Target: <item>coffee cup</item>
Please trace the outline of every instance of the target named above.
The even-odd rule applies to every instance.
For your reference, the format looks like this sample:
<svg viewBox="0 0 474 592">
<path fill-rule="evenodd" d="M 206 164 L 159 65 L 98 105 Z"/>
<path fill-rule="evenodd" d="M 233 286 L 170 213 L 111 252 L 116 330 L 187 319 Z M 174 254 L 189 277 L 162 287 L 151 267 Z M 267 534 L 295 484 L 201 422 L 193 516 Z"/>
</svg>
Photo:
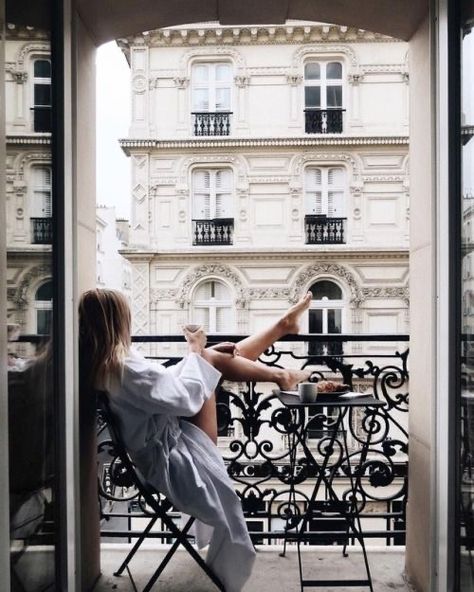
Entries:
<svg viewBox="0 0 474 592">
<path fill-rule="evenodd" d="M 307 382 L 303 382 L 298 384 L 298 394 L 301 402 L 308 403 L 315 402 L 317 398 L 318 390 L 316 383 Z"/>
</svg>

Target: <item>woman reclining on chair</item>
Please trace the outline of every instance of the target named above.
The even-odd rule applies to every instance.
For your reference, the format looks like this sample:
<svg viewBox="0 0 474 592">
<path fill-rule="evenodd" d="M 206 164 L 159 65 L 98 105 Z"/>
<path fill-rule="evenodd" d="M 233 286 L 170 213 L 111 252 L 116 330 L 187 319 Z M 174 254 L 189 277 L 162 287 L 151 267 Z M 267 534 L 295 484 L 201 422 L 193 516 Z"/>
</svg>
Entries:
<svg viewBox="0 0 474 592">
<path fill-rule="evenodd" d="M 237 344 L 225 343 L 205 349 L 206 336 L 202 328 L 192 332 L 185 327 L 183 331 L 189 346 L 189 354 L 177 365 L 167 368 L 145 359 L 131 348 L 131 317 L 128 302 L 122 294 L 113 290 L 95 289 L 83 294 L 80 304 L 80 351 L 82 367 L 87 369 L 90 387 L 108 392 L 111 409 L 119 423 L 123 440 L 130 455 L 148 481 L 180 510 L 197 518 L 196 537 L 199 548 L 210 543 L 206 561 L 222 582 L 227 592 L 239 592 L 250 575 L 255 556 L 242 511 L 241 504 L 217 447 L 217 427 L 214 391 L 221 377 L 234 381 L 260 381 L 276 383 L 282 389 L 294 389 L 298 383 L 308 379 L 311 373 L 307 370 L 289 370 L 267 366 L 255 360 L 269 347 L 284 335 L 298 333 L 301 314 L 310 306 L 311 293 L 307 294 L 276 323 L 265 331 L 242 340 Z"/>
</svg>

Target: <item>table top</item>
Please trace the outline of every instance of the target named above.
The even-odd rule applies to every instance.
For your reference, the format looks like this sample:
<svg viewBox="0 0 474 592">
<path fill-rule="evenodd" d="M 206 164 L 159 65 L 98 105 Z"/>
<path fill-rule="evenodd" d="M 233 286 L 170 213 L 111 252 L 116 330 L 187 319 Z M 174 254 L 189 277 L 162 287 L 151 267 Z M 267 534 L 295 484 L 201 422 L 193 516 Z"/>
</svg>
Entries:
<svg viewBox="0 0 474 592">
<path fill-rule="evenodd" d="M 291 408 L 303 408 L 301 407 L 316 408 L 325 406 L 338 407 L 382 407 L 386 403 L 376 398 L 372 395 L 367 395 L 351 398 L 341 397 L 340 394 L 328 393 L 319 393 L 316 402 L 304 402 L 300 400 L 298 396 L 280 391 L 280 389 L 274 389 L 273 391 L 284 405 Z"/>
</svg>

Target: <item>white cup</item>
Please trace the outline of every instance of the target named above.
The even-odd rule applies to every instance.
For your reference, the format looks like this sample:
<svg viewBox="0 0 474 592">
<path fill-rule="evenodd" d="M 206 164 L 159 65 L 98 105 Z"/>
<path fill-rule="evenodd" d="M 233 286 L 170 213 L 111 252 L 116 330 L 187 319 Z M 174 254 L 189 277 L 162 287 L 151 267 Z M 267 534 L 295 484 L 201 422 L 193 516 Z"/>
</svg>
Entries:
<svg viewBox="0 0 474 592">
<path fill-rule="evenodd" d="M 317 398 L 318 390 L 316 383 L 307 382 L 303 382 L 298 384 L 298 393 L 299 397 L 302 402 L 307 403 L 315 402 Z"/>
</svg>

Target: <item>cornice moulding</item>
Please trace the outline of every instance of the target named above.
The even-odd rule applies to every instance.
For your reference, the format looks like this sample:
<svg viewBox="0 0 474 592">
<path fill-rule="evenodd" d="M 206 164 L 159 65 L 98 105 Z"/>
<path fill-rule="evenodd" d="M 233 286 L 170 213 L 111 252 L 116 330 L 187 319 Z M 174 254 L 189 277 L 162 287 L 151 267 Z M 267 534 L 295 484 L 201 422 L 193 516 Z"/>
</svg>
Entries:
<svg viewBox="0 0 474 592">
<path fill-rule="evenodd" d="M 7 145 L 51 145 L 51 133 L 46 133 L 44 134 L 37 134 L 33 135 L 7 134 L 6 137 L 6 141 Z"/>
<path fill-rule="evenodd" d="M 326 135 L 322 137 L 299 137 L 291 138 L 287 137 L 267 138 L 217 138 L 213 137 L 208 139 L 152 139 L 130 138 L 119 139 L 119 144 L 128 156 L 133 150 L 164 149 L 240 148 L 283 147 L 343 146 L 403 145 L 408 146 L 409 142 L 409 136 L 346 136 Z"/>
</svg>

